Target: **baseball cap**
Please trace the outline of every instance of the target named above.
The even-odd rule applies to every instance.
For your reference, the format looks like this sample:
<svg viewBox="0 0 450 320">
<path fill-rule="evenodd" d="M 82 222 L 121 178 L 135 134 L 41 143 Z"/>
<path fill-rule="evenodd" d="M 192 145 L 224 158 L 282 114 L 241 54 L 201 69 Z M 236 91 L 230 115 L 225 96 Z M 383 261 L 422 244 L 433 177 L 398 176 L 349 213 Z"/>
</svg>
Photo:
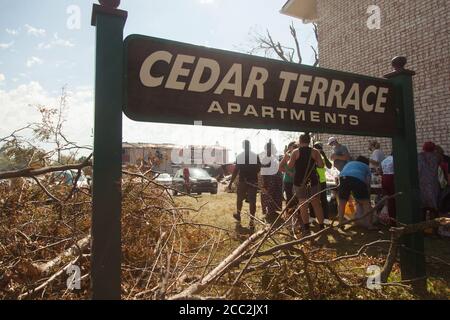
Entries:
<svg viewBox="0 0 450 320">
<path fill-rule="evenodd" d="M 328 145 L 330 145 L 336 142 L 337 142 L 337 138 L 335 137 L 330 137 L 328 140 Z"/>
</svg>

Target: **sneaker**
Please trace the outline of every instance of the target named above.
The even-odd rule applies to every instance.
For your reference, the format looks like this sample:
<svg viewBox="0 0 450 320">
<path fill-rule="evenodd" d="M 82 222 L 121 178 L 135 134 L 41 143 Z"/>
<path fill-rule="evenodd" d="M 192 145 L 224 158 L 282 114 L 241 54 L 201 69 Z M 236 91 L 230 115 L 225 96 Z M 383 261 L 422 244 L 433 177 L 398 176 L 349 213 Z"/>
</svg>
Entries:
<svg viewBox="0 0 450 320">
<path fill-rule="evenodd" d="M 241 222 L 241 214 L 238 212 L 237 212 L 233 214 L 233 217 L 236 221 Z"/>
<path fill-rule="evenodd" d="M 272 214 L 266 214 L 265 216 L 265 220 L 268 224 L 272 224 L 275 220 L 276 218 L 277 217 Z"/>
<path fill-rule="evenodd" d="M 311 235 L 311 230 L 309 229 L 304 229 L 302 230 L 301 231 L 301 237 L 303 238 Z"/>
<path fill-rule="evenodd" d="M 302 225 L 301 228 L 301 235 L 303 239 L 305 237 L 311 235 L 311 233 L 310 226 L 308 225 Z"/>
</svg>

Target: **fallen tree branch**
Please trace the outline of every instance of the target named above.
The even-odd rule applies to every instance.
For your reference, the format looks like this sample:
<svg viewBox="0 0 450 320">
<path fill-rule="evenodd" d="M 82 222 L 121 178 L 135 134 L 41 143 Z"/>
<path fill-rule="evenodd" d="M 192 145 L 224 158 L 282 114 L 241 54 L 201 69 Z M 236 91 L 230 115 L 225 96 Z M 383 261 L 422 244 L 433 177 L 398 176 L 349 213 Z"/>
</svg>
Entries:
<svg viewBox="0 0 450 320">
<path fill-rule="evenodd" d="M 82 252 L 85 250 L 89 247 L 91 238 L 90 235 L 82 239 L 65 251 L 59 255 L 55 258 L 45 263 L 37 265 L 34 265 L 44 274 L 48 274 L 55 266 L 60 264 L 65 258 L 81 254 L 80 249 Z"/>
<path fill-rule="evenodd" d="M 35 176 L 32 176 L 32 178 L 44 192 L 45 193 L 53 200 L 58 203 L 59 203 L 63 202 L 55 196 L 49 191 L 45 187 Z"/>
<path fill-rule="evenodd" d="M 409 225 L 407 225 L 400 227 L 391 227 L 390 230 L 392 233 L 396 235 L 396 237 L 400 237 L 404 235 L 415 233 L 423 230 L 429 228 L 435 228 L 441 226 L 446 226 L 450 225 L 450 218 L 438 218 L 431 220 Z"/>
<path fill-rule="evenodd" d="M 54 172 L 70 170 L 79 170 L 84 168 L 92 166 L 91 161 L 87 160 L 80 164 L 75 164 L 59 166 L 47 167 L 37 169 L 33 168 L 27 168 L 19 170 L 11 171 L 0 173 L 0 180 L 16 178 L 25 177 L 34 177 Z"/>
<path fill-rule="evenodd" d="M 71 266 L 76 264 L 79 259 L 79 257 L 78 257 L 69 263 L 64 267 L 54 274 L 48 279 L 43 283 L 37 287 L 27 292 L 20 295 L 19 294 L 18 300 L 21 300 L 43 289 L 56 279 L 62 274 Z"/>
<path fill-rule="evenodd" d="M 378 240 L 362 245 L 357 251 L 356 253 L 349 255 L 339 256 L 335 258 L 328 260 L 311 260 L 309 261 L 315 264 L 325 264 L 339 262 L 343 260 L 351 259 L 359 257 L 360 255 L 364 253 L 367 248 L 374 245 L 384 243 L 393 243 L 389 240 Z"/>
<path fill-rule="evenodd" d="M 330 226 L 314 234 L 295 240 L 278 245 L 264 251 L 259 252 L 256 256 L 271 255 L 276 252 L 281 250 L 293 248 L 296 245 L 302 244 L 308 241 L 314 240 L 319 237 L 329 232 L 335 228 L 334 226 Z M 341 227 L 347 225 L 364 218 L 373 213 L 377 211 L 382 205 L 386 201 L 399 195 L 400 194 L 396 194 L 388 197 L 385 197 L 373 208 L 365 213 L 360 217 L 354 219 L 348 220 L 341 224 L 337 225 L 337 227 Z"/>
<path fill-rule="evenodd" d="M 400 238 L 405 235 L 414 233 L 425 230 L 424 229 L 450 225 L 450 218 L 437 218 L 437 219 L 421 222 L 416 224 L 401 226 L 403 227 L 394 227 L 390 228 L 391 236 L 391 244 L 388 255 L 380 275 L 382 282 L 386 282 L 392 270 L 392 268 L 397 258 L 398 249 L 400 245 Z"/>
<path fill-rule="evenodd" d="M 233 283 L 232 288 L 245 272 L 253 258 L 262 256 L 271 255 L 279 251 L 286 249 L 291 249 L 296 245 L 301 244 L 314 239 L 332 230 L 334 226 L 331 226 L 314 234 L 301 239 L 277 245 L 267 250 L 259 252 L 262 244 L 264 243 L 268 236 L 272 235 L 280 229 L 274 230 L 275 223 L 254 234 L 242 244 L 231 254 L 224 260 L 202 280 L 190 286 L 181 293 L 169 298 L 171 300 L 181 300 L 188 299 L 192 296 L 198 294 L 204 290 L 208 284 L 221 275 L 230 267 L 236 266 L 243 261 L 248 260 L 245 266 Z M 361 219 L 373 213 L 381 207 L 384 202 L 391 198 L 398 196 L 400 194 L 396 194 L 392 196 L 383 198 L 375 207 L 364 214 L 359 218 L 353 219 L 345 222 L 339 226 L 345 225 Z M 264 236 L 262 240 L 256 245 L 256 249 L 251 254 L 247 252 L 249 246 L 262 236 Z M 307 259 L 308 261 L 304 260 L 305 263 L 312 262 Z M 304 205 L 309 201 L 305 201 L 302 205 Z M 229 294 L 230 290 L 226 293 Z"/>
<path fill-rule="evenodd" d="M 255 233 L 245 241 L 238 247 L 226 258 L 215 268 L 202 279 L 199 282 L 195 283 L 180 293 L 169 298 L 168 300 L 184 300 L 189 299 L 194 296 L 202 292 L 207 286 L 209 284 L 226 271 L 230 266 L 234 265 L 235 260 L 239 258 L 246 249 L 255 241 L 265 234 L 268 230 L 266 228 Z"/>
</svg>

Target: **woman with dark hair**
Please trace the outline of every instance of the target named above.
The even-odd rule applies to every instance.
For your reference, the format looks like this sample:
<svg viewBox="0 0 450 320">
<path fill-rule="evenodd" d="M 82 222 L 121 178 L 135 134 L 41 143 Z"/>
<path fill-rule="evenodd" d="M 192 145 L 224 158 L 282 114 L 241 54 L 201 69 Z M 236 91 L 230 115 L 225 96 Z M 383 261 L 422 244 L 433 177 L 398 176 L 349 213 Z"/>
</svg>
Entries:
<svg viewBox="0 0 450 320">
<path fill-rule="evenodd" d="M 288 208 L 292 208 L 295 206 L 296 202 L 293 191 L 293 185 L 294 181 L 295 169 L 288 166 L 288 162 L 292 153 L 297 147 L 296 142 L 291 142 L 288 146 L 284 156 L 280 163 L 279 169 L 283 174 L 283 187 L 286 198 L 286 204 Z"/>
<path fill-rule="evenodd" d="M 432 219 L 436 216 L 438 209 L 438 200 L 440 188 L 438 176 L 438 170 L 440 162 L 439 155 L 435 152 L 437 146 L 432 142 L 425 142 L 423 146 L 423 151 L 418 154 L 418 165 L 419 181 L 421 197 L 421 206 L 425 219 Z"/>
<path fill-rule="evenodd" d="M 262 210 L 267 222 L 272 223 L 275 221 L 278 216 L 278 212 L 282 209 L 282 198 L 283 179 L 282 174 L 279 170 L 279 162 L 276 153 L 276 149 L 273 143 L 270 141 L 265 146 L 265 151 L 261 157 L 261 180 L 262 184 L 261 193 L 261 202 Z"/>
</svg>

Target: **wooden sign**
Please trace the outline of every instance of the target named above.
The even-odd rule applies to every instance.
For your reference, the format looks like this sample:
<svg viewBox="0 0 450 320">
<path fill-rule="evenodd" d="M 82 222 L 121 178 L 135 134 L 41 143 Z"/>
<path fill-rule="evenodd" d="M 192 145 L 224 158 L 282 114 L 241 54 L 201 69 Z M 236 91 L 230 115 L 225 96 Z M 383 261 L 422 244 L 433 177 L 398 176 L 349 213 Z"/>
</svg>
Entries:
<svg viewBox="0 0 450 320">
<path fill-rule="evenodd" d="M 194 124 L 194 121 L 202 121 L 203 125 L 250 128 L 266 128 L 296 131 L 307 131 L 365 134 L 376 136 L 389 136 L 395 132 L 395 111 L 393 101 L 393 87 L 387 80 L 295 64 L 249 55 L 242 54 L 149 37 L 132 35 L 125 40 L 126 71 L 125 82 L 126 87 L 124 112 L 131 120 L 142 121 L 185 124 Z"/>
</svg>

